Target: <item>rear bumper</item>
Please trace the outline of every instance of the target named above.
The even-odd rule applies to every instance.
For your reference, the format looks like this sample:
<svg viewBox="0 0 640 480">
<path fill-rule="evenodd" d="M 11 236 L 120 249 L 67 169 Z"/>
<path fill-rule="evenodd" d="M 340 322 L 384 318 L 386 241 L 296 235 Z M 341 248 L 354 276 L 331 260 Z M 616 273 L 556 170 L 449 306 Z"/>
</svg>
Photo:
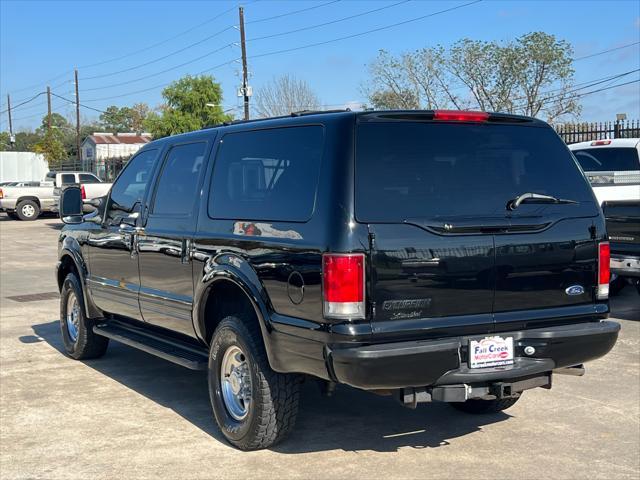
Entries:
<svg viewBox="0 0 640 480">
<path fill-rule="evenodd" d="M 16 199 L 0 199 L 0 211 L 14 211 L 16 206 Z"/>
<path fill-rule="evenodd" d="M 537 329 L 499 333 L 503 337 L 511 335 L 514 339 L 515 354 L 514 365 L 507 367 L 480 369 L 469 369 L 467 365 L 467 346 L 470 339 L 479 336 L 382 344 L 356 347 L 327 346 L 325 358 L 332 377 L 338 382 L 364 389 L 393 389 L 411 387 L 470 384 L 477 385 L 502 381 L 523 379 L 550 372 L 555 369 L 576 365 L 598 358 L 609 352 L 616 342 L 620 325 L 610 321 L 601 321 Z M 526 356 L 524 349 L 529 346 L 534 347 L 535 353 Z"/>
<path fill-rule="evenodd" d="M 612 253 L 610 261 L 610 268 L 613 273 L 622 276 L 627 276 L 640 277 L 640 256 L 623 255 L 613 254 Z"/>
</svg>

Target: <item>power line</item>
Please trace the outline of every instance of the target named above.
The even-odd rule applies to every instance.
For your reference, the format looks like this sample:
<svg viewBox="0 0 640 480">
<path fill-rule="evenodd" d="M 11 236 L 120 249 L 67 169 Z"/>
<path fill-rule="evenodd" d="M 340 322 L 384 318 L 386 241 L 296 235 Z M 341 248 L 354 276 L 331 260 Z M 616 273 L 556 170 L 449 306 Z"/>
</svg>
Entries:
<svg viewBox="0 0 640 480">
<path fill-rule="evenodd" d="M 174 81 L 170 81 L 157 85 L 147 88 L 130 92 L 123 94 L 85 100 L 85 102 L 94 102 L 107 100 L 111 100 L 145 92 L 168 86 Z M 210 68 L 201 71 L 195 74 L 196 76 L 204 74 L 221 67 L 234 63 L 240 59 L 235 58 L 234 59 L 227 61 Z"/>
<path fill-rule="evenodd" d="M 36 99 L 42 95 L 46 93 L 47 92 L 40 92 L 29 99 L 20 103 L 19 103 L 12 107 L 12 111 L 19 107 L 23 105 L 27 104 Z M 1 111 L 0 114 L 4 114 L 9 110 L 7 109 Z"/>
<path fill-rule="evenodd" d="M 376 32 L 419 21 L 427 18 L 446 13 L 479 3 L 480 3 L 484 0 L 475 0 L 470 2 L 452 7 L 428 14 L 403 21 L 348 35 L 328 40 L 290 48 L 278 50 L 250 56 L 249 59 L 253 59 L 258 58 L 295 51 L 327 44 L 353 38 Z"/>
<path fill-rule="evenodd" d="M 90 80 L 107 77 L 135 70 L 154 63 L 158 62 L 196 46 L 201 44 L 225 32 L 234 28 L 233 26 L 229 26 L 196 42 L 190 44 L 163 56 L 151 60 L 131 67 L 109 73 L 85 77 L 82 79 L 87 81 Z"/>
<path fill-rule="evenodd" d="M 264 57 L 312 47 L 327 44 L 384 30 L 414 22 L 469 6 L 484 1 L 482 0 L 473 0 L 473 1 L 410 19 L 345 36 L 311 44 L 250 56 L 249 59 Z M 215 53 L 216 50 L 205 55 L 179 65 L 154 74 L 118 84 L 94 88 L 90 90 L 99 90 L 113 87 L 135 82 L 152 77 L 197 61 L 205 56 Z M 170 84 L 170 82 L 159 85 L 139 90 L 118 95 L 86 100 L 90 102 L 120 98 L 139 93 L 150 91 Z M 196 75 L 233 63 L 236 59 L 212 67 Z M 228 47 L 227 45 L 218 50 Z M 83 91 L 90 91 L 87 88 Z"/>
<path fill-rule="evenodd" d="M 594 57 L 608 53 L 614 51 L 630 47 L 636 45 L 640 44 L 640 40 L 632 43 L 613 48 L 605 50 L 591 54 L 576 58 L 573 60 L 574 62 Z"/>
<path fill-rule="evenodd" d="M 120 56 L 105 60 L 90 64 L 81 65 L 79 69 L 87 69 L 121 60 L 155 48 L 178 38 L 211 22 L 232 11 L 236 10 L 239 4 L 237 4 L 210 18 L 171 37 L 143 48 L 125 54 Z M 13 90 L 13 93 L 24 91 L 36 88 L 59 79 L 74 72 L 70 69 L 43 82 L 18 89 Z M 246 3 L 245 6 L 257 2 L 261 0 L 253 0 Z"/>
<path fill-rule="evenodd" d="M 212 51 L 206 53 L 200 56 L 188 61 L 151 74 L 149 74 L 130 80 L 103 86 L 83 89 L 83 92 L 87 92 L 101 90 L 105 90 L 110 88 L 122 86 L 148 79 L 188 65 L 196 62 L 223 50 L 233 45 L 232 42 Z"/>
<path fill-rule="evenodd" d="M 363 16 L 380 11 L 400 5 L 411 1 L 413 0 L 404 0 L 388 5 L 356 14 L 330 21 L 305 27 L 283 32 L 251 38 L 246 41 L 249 42 L 273 38 L 303 31 L 305 31 L 345 21 Z"/>
<path fill-rule="evenodd" d="M 289 12 L 286 13 L 264 18 L 245 22 L 246 25 L 251 24 L 268 21 L 288 16 L 312 10 L 326 6 L 332 4 L 333 4 L 338 2 L 342 0 L 332 0 L 321 4 Z"/>
<path fill-rule="evenodd" d="M 152 49 L 159 46 L 163 45 L 205 25 L 215 20 L 232 11 L 236 10 L 239 5 L 239 3 L 220 13 L 194 26 L 171 37 L 143 48 L 118 57 L 102 61 L 96 63 L 79 66 L 79 69 L 86 69 L 118 61 Z M 248 4 L 253 3 L 259 0 L 254 0 Z"/>
<path fill-rule="evenodd" d="M 67 98 L 52 92 L 51 91 L 51 95 L 52 95 L 74 105 L 76 104 L 76 101 Z M 95 111 L 101 113 L 108 113 L 104 111 L 90 106 L 88 106 L 81 103 L 79 105 L 84 108 Z"/>
</svg>

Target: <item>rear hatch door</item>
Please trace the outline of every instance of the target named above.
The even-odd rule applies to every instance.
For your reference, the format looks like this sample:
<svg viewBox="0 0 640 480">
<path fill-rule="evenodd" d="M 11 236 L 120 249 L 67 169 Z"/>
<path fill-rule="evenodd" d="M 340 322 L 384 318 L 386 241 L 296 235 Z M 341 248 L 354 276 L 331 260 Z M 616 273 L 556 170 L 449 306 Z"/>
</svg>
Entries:
<svg viewBox="0 0 640 480">
<path fill-rule="evenodd" d="M 379 117 L 372 121 L 363 116 L 357 127 L 355 208 L 357 221 L 367 223 L 372 236 L 371 300 L 374 304 L 373 329 L 377 332 L 406 332 L 438 335 L 486 333 L 495 330 L 495 319 L 505 312 L 512 313 L 498 319 L 508 327 L 528 325 L 549 313 L 531 313 L 532 310 L 559 309 L 593 303 L 597 255 L 594 229 L 600 214 L 593 193 L 565 145 L 549 127 L 539 122 L 490 121 L 482 123 L 432 121 L 408 115 L 384 121 Z M 525 193 L 551 196 L 564 201 L 558 204 L 543 200 L 525 201 L 512 211 L 507 208 L 508 202 Z M 580 285 L 584 293 L 568 295 L 565 290 L 574 285 Z"/>
</svg>

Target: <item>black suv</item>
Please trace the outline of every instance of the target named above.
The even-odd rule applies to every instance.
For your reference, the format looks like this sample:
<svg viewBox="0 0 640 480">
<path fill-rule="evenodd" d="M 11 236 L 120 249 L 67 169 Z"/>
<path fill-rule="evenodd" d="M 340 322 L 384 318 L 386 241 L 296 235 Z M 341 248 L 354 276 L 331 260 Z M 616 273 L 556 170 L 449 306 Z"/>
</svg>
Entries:
<svg viewBox="0 0 640 480">
<path fill-rule="evenodd" d="M 327 392 L 340 383 L 396 397 L 403 405 L 415 407 L 418 402 L 443 401 L 469 413 L 495 412 L 512 406 L 526 389 L 551 387 L 552 373 L 583 374 L 582 363 L 605 355 L 615 344 L 620 326 L 608 320 L 609 249 L 603 216 L 588 183 L 565 145 L 548 125 L 532 118 L 476 112 L 427 111 L 293 113 L 291 117 L 234 123 L 154 141 L 140 150 L 128 163 L 106 198 L 94 203 L 97 211 L 83 217 L 79 188 L 66 188 L 61 198 L 61 214 L 67 226 L 60 233 L 57 278 L 61 294 L 61 330 L 67 353 L 78 360 L 103 356 L 110 338 L 192 369 L 208 369 L 210 399 L 219 428 L 233 445 L 245 450 L 269 447 L 283 438 L 294 426 L 301 380 L 315 377 Z"/>
</svg>

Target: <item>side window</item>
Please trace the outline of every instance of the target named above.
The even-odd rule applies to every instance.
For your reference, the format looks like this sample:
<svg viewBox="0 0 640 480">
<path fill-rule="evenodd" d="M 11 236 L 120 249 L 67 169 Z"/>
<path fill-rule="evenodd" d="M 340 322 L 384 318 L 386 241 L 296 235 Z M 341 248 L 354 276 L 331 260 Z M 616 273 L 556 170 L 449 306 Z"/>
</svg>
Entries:
<svg viewBox="0 0 640 480">
<path fill-rule="evenodd" d="M 73 174 L 61 174 L 61 184 L 63 185 L 72 184 L 76 183 L 75 175 Z"/>
<path fill-rule="evenodd" d="M 141 201 L 148 183 L 157 154 L 157 150 L 147 150 L 133 157 L 129 162 L 112 187 L 107 215 L 107 219 L 114 220 L 134 211 L 135 204 Z"/>
<path fill-rule="evenodd" d="M 89 174 L 79 174 L 79 180 L 81 184 L 96 183 L 102 183 L 100 179 L 99 179 L 93 175 Z"/>
<path fill-rule="evenodd" d="M 192 213 L 195 199 L 198 193 L 197 187 L 204 160 L 207 142 L 200 142 L 175 146 L 171 148 L 164 163 L 159 179 L 154 197 L 153 214 L 166 215 L 188 215 Z"/>
<path fill-rule="evenodd" d="M 313 211 L 324 142 L 324 131 L 322 126 L 304 126 L 243 132 L 230 134 L 223 137 L 214 166 L 209 208 L 209 215 L 214 218 L 242 220 L 289 221 L 308 221 Z"/>
</svg>

